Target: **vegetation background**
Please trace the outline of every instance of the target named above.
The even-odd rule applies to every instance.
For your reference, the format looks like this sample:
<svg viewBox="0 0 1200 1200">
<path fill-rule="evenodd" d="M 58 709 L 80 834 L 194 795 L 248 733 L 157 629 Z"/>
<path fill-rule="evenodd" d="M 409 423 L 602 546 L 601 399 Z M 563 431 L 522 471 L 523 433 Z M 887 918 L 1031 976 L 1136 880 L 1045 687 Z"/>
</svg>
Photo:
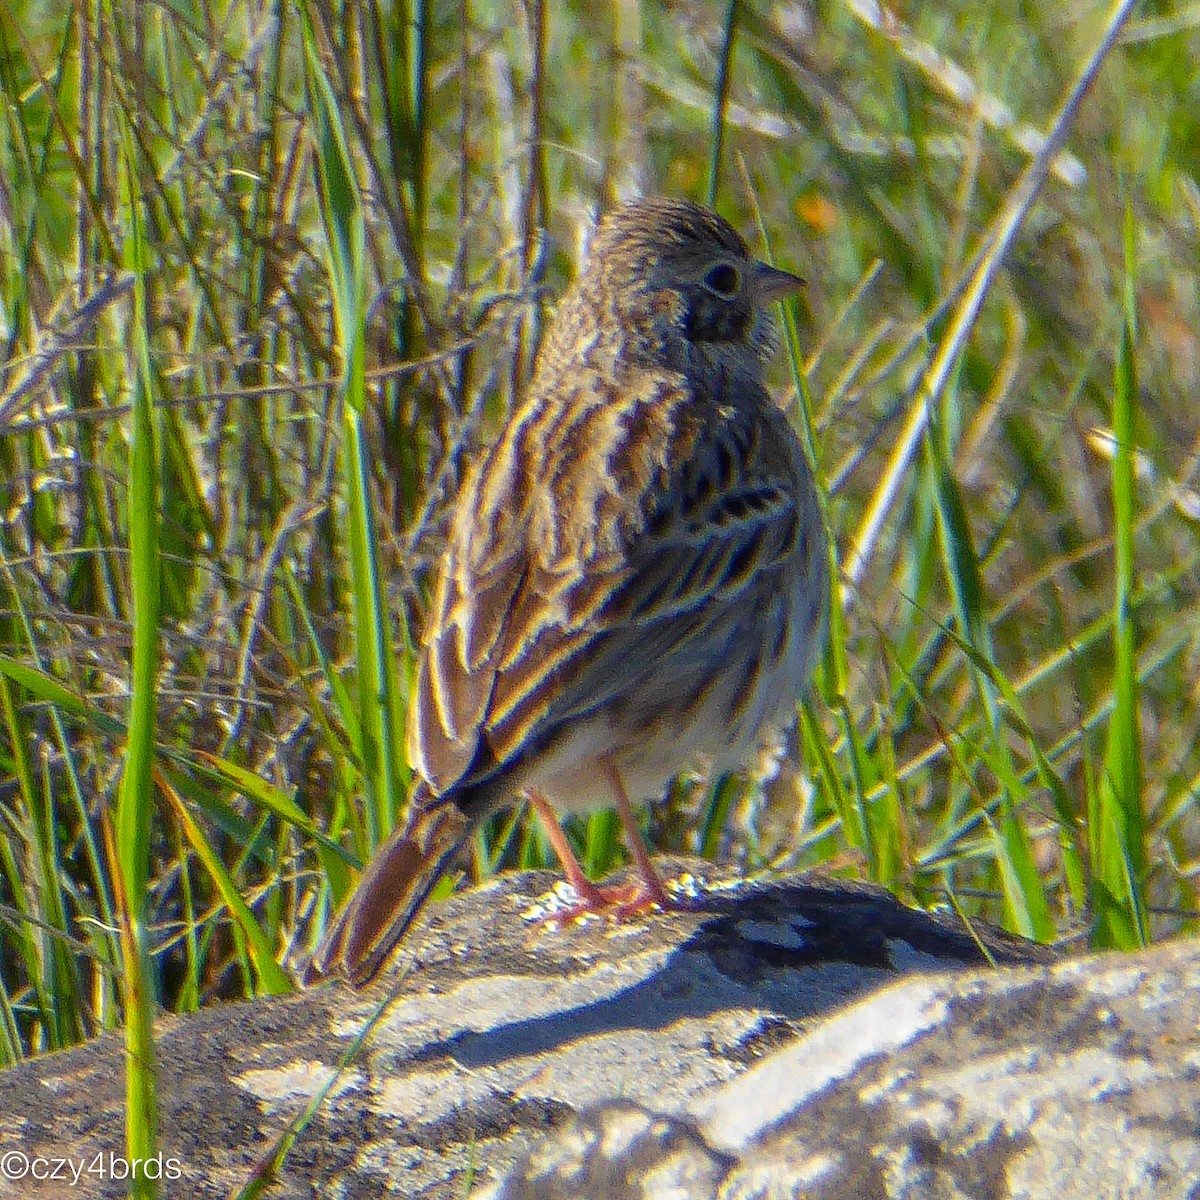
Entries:
<svg viewBox="0 0 1200 1200">
<path fill-rule="evenodd" d="M 951 906 L 1041 939 L 1124 947 L 1195 926 L 1200 847 L 1197 657 L 1200 322 L 1197 290 L 1200 10 L 1189 4 L 896 3 L 508 0 L 0 2 L 0 926 L 0 1062 L 59 1047 L 118 1025 L 149 1064 L 151 1014 L 293 987 L 291 972 L 404 804 L 403 708 L 429 577 L 458 477 L 521 394 L 545 319 L 577 260 L 596 211 L 643 190 L 712 201 L 765 253 L 806 277 L 773 382 L 815 450 L 838 567 L 830 648 L 791 742 L 750 781 L 685 780 L 647 817 L 653 842 L 770 871 L 816 868 L 880 882 L 911 904 Z M 507 816 L 478 839 L 471 874 L 548 860 L 536 832 Z M 614 822 L 605 814 L 572 829 L 595 873 L 622 861 Z M 131 1136 L 153 1137 L 153 1079 L 130 1081 Z M 1092 90 L 1063 107 L 1109 33 Z"/>
</svg>

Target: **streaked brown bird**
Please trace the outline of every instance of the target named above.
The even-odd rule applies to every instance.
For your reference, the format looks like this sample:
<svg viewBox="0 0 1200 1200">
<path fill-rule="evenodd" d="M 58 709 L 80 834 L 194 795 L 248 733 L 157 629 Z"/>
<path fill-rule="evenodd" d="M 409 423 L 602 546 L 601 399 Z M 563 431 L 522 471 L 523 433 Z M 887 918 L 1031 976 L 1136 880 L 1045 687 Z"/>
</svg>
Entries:
<svg viewBox="0 0 1200 1200">
<path fill-rule="evenodd" d="M 674 776 L 702 756 L 717 773 L 740 769 L 757 751 L 762 735 L 792 716 L 819 646 L 828 585 L 827 545 L 811 473 L 799 440 L 761 381 L 777 340 L 768 309 L 802 285 L 798 278 L 754 259 L 742 238 L 722 217 L 693 203 L 649 198 L 620 206 L 602 218 L 581 275 L 563 298 L 543 341 L 527 400 L 464 482 L 437 582 L 410 713 L 408 747 L 416 781 L 407 820 L 374 857 L 312 961 L 319 975 L 338 969 L 357 987 L 371 980 L 405 933 L 436 882 L 483 818 L 525 796 L 543 823 L 584 910 L 672 906 L 639 834 L 630 802 L 660 799 Z M 602 890 L 587 880 L 558 823 L 555 811 L 581 812 L 615 803 L 642 883 L 631 890 Z"/>
</svg>

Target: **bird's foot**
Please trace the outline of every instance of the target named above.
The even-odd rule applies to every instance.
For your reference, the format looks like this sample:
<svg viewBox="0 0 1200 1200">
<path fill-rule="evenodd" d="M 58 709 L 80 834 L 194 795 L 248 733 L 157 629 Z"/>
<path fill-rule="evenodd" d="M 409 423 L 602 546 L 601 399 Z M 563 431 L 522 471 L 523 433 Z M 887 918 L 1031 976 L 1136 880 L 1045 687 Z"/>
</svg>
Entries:
<svg viewBox="0 0 1200 1200">
<path fill-rule="evenodd" d="M 585 879 L 579 880 L 565 880 L 555 889 L 554 904 L 536 916 L 540 922 L 557 924 L 594 917 L 609 917 L 617 921 L 623 921 L 654 910 L 674 911 L 684 907 L 679 901 L 671 897 L 657 877 L 653 883 L 642 878 L 625 884 L 602 887 Z"/>
</svg>

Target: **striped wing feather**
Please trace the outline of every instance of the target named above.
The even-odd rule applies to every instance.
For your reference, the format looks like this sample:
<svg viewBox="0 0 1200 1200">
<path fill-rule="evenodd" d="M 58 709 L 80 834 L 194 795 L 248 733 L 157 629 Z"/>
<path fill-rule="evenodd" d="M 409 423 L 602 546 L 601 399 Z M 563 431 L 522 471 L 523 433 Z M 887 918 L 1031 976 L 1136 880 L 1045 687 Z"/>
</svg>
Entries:
<svg viewBox="0 0 1200 1200">
<path fill-rule="evenodd" d="M 630 397 L 622 418 L 588 432 L 609 437 L 608 454 L 571 458 L 563 444 L 573 431 L 569 413 L 557 422 L 561 434 L 541 459 L 542 471 L 519 473 L 515 465 L 535 460 L 521 440 L 546 436 L 527 420 L 514 422 L 467 488 L 435 595 L 410 723 L 410 754 L 436 793 L 486 780 L 570 721 L 601 707 L 627 687 L 631 676 L 702 638 L 715 614 L 740 603 L 794 552 L 797 538 L 799 472 L 783 417 L 769 403 L 730 407 L 685 389 L 674 374 Z M 583 393 L 575 396 L 575 408 L 591 413 L 613 400 Z M 606 477 L 588 476 L 586 463 L 600 463 Z M 639 408 L 655 404 L 653 419 Z"/>
</svg>

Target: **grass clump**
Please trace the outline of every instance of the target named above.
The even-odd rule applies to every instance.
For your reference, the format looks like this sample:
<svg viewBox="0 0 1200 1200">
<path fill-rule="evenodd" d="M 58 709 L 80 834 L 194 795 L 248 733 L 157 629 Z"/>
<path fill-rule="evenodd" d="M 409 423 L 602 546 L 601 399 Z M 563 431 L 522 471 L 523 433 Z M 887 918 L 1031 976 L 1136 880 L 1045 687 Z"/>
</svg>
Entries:
<svg viewBox="0 0 1200 1200">
<path fill-rule="evenodd" d="M 442 4 L 305 6 L 200 3 L 53 7 L 17 2 L 0 12 L 0 70 L 7 103 L 0 150 L 0 975 L 0 1058 L 8 1062 L 168 1008 L 287 989 L 288 969 L 399 813 L 408 779 L 400 730 L 426 591 L 457 480 L 524 388 L 546 314 L 596 208 L 635 189 L 708 199 L 809 283 L 775 378 L 814 447 L 839 569 L 830 649 L 791 745 L 749 784 L 684 779 L 655 817 L 658 844 L 775 868 L 816 867 L 880 881 L 914 904 L 951 904 L 1037 937 L 1126 947 L 1192 926 L 1199 841 L 1196 689 L 1197 349 L 1195 111 L 1182 69 L 1198 51 L 1191 17 L 955 4 L 875 23 L 868 6 Z M 522 823 L 504 817 L 477 843 L 473 871 L 544 860 L 545 850 Z M 619 860 L 612 820 L 575 831 L 594 869 Z"/>
</svg>

